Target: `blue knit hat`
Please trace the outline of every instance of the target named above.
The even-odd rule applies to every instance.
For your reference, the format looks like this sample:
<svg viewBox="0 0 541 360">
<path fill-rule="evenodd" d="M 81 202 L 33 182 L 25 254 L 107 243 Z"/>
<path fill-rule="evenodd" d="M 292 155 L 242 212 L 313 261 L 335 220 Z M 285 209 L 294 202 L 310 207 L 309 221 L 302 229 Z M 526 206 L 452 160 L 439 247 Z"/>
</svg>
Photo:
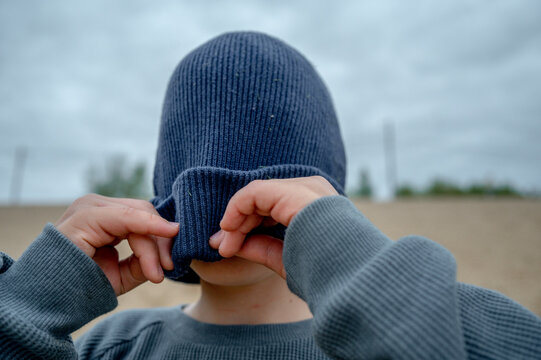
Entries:
<svg viewBox="0 0 541 360">
<path fill-rule="evenodd" d="M 229 200 L 237 191 L 255 179 L 289 178 L 320 175 L 326 178 L 340 194 L 345 195 L 346 158 L 339 126 L 330 95 L 323 82 L 306 58 L 293 48 L 276 38 L 258 32 L 230 32 L 214 38 L 192 51 L 179 63 L 170 79 L 163 106 L 153 183 L 155 196 L 151 201 L 161 215 L 168 220 L 181 223 L 179 232 L 173 243 L 172 254 L 175 269 L 164 273 L 168 278 L 189 283 L 199 283 L 199 278 L 189 266 L 192 259 L 215 262 L 224 258 L 207 244 L 209 237 L 220 229 L 219 224 Z M 249 235 L 261 232 L 284 240 L 285 227 L 279 224 L 272 227 L 257 227 Z"/>
</svg>

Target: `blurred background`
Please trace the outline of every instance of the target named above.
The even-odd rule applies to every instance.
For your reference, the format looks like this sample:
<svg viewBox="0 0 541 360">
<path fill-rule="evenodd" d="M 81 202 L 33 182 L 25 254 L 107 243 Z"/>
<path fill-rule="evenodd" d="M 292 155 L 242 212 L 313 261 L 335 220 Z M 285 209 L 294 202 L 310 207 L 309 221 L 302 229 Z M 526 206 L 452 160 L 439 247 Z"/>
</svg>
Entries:
<svg viewBox="0 0 541 360">
<path fill-rule="evenodd" d="M 390 199 L 396 189 L 426 191 L 438 179 L 467 191 L 471 185 L 505 187 L 527 194 L 539 194 L 541 183 L 541 4 L 537 1 L 378 1 L 343 1 L 339 3 L 304 1 L 198 1 L 123 2 L 0 1 L 0 203 L 66 203 L 89 191 L 88 172 L 93 167 L 101 168 L 111 158 L 123 156 L 128 168 L 142 162 L 149 184 L 155 156 L 162 100 L 169 76 L 180 59 L 196 46 L 228 30 L 258 30 L 277 36 L 302 51 L 315 66 L 331 90 L 347 150 L 348 166 L 347 189 L 351 194 L 359 189 L 363 170 L 376 199 Z"/>
<path fill-rule="evenodd" d="M 180 59 L 198 45 L 228 30 L 258 30 L 279 37 L 302 52 L 318 70 L 332 94 L 347 152 L 348 170 L 346 189 L 362 211 L 394 239 L 412 232 L 425 235 L 449 248 L 458 259 L 459 279 L 501 291 L 541 314 L 541 200 L 541 3 L 535 0 L 493 1 L 335 1 L 200 1 L 120 2 L 16 1 L 0 0 L 0 205 L 0 249 L 17 257 L 47 222 L 55 220 L 72 200 L 88 192 L 148 199 L 152 194 L 151 182 L 162 102 L 169 76 Z"/>
</svg>

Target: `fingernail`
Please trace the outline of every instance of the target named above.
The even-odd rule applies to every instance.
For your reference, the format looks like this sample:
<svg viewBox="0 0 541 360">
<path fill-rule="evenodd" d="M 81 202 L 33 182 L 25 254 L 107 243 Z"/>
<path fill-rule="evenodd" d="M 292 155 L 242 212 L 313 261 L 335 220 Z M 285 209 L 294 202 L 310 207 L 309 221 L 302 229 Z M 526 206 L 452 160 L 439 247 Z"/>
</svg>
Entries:
<svg viewBox="0 0 541 360">
<path fill-rule="evenodd" d="M 169 224 L 176 228 L 179 227 L 180 224 L 177 222 L 175 222 L 169 221 Z"/>
<path fill-rule="evenodd" d="M 211 236 L 209 240 L 210 245 L 217 248 L 220 244 L 225 236 L 225 234 L 223 230 L 220 230 Z"/>
</svg>

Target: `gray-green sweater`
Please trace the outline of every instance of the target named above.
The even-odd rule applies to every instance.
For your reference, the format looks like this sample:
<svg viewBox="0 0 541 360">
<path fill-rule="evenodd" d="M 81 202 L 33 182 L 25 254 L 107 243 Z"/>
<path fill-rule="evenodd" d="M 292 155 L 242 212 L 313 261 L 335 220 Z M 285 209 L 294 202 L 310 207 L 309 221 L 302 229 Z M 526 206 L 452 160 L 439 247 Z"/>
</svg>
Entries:
<svg viewBox="0 0 541 360">
<path fill-rule="evenodd" d="M 433 241 L 419 236 L 409 236 L 393 242 L 376 228 L 346 197 L 336 195 L 319 198 L 296 215 L 286 232 L 283 258 L 289 288 L 308 303 L 315 318 L 294 323 L 258 325 L 218 325 L 203 323 L 189 317 L 178 307 L 126 311 L 109 317 L 73 343 L 69 334 L 92 319 L 115 308 L 117 302 L 114 292 L 100 268 L 49 223 L 42 232 L 16 263 L 0 252 L 0 358 L 79 358 L 182 359 L 216 358 L 223 359 L 461 359 L 466 358 L 541 359 L 541 319 L 519 304 L 497 292 L 456 281 L 456 264 L 451 253 Z"/>
</svg>

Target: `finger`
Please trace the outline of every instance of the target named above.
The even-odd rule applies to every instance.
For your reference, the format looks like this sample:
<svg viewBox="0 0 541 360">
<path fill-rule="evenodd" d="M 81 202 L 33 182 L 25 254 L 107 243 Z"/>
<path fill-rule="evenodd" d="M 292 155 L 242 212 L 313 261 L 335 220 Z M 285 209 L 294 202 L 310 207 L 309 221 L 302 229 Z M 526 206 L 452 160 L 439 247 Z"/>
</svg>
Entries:
<svg viewBox="0 0 541 360">
<path fill-rule="evenodd" d="M 105 206 L 125 208 L 126 207 L 130 207 L 148 212 L 156 215 L 161 216 L 150 202 L 145 200 L 126 198 L 119 198 L 103 196 L 98 194 L 89 194 L 84 197 L 85 201 L 85 205 L 100 207 L 105 207 Z"/>
<path fill-rule="evenodd" d="M 249 215 L 256 213 L 257 206 L 256 205 L 256 195 L 261 192 L 261 187 L 264 186 L 262 180 L 256 180 L 251 182 L 246 186 L 237 191 L 230 199 L 219 226 L 224 230 L 229 231 L 236 231 Z M 269 214 L 260 213 L 261 215 L 268 216 Z"/>
<path fill-rule="evenodd" d="M 128 198 L 124 198 L 104 197 L 102 195 L 102 200 L 110 203 L 111 204 L 115 204 L 119 206 L 127 206 L 146 211 L 159 215 L 159 214 L 155 208 L 150 202 L 145 200 Z"/>
<path fill-rule="evenodd" d="M 57 227 L 62 223 L 67 220 L 70 216 L 74 214 L 76 210 L 83 207 L 94 206 L 105 206 L 106 202 L 104 201 L 103 196 L 95 194 L 87 194 L 83 196 L 76 199 L 68 208 L 61 217 L 54 225 Z"/>
<path fill-rule="evenodd" d="M 101 200 L 105 203 L 106 202 L 112 206 L 120 207 L 124 207 L 126 205 L 132 207 L 155 214 L 159 216 L 160 215 L 152 204 L 148 201 L 136 199 L 126 198 L 117 198 L 105 197 L 101 196 Z M 151 235 L 150 237 L 154 239 L 158 246 L 160 261 L 162 267 L 168 270 L 173 270 L 174 266 L 171 255 L 171 250 L 173 239 L 171 238 L 159 237 Z"/>
<path fill-rule="evenodd" d="M 171 251 L 173 239 L 169 238 L 154 236 L 149 236 L 154 239 L 158 246 L 160 261 L 162 267 L 168 270 L 173 270 L 174 266 L 171 255 Z M 153 204 L 148 201 L 144 200 L 127 198 L 105 198 L 110 199 L 110 203 L 114 206 L 122 206 L 126 205 L 160 216 Z"/>
<path fill-rule="evenodd" d="M 282 262 L 283 245 L 283 241 L 267 235 L 257 234 L 249 237 L 245 240 L 240 250 L 235 255 L 242 258 L 261 264 L 269 268 L 285 279 L 286 275 L 285 269 Z"/>
<path fill-rule="evenodd" d="M 147 236 L 133 233 L 128 236 L 128 243 L 134 254 L 139 260 L 140 266 L 145 277 L 152 282 L 157 283 L 163 281 L 164 275 L 161 267 L 158 247 L 154 239 Z"/>
<path fill-rule="evenodd" d="M 100 207 L 110 206 L 115 207 L 125 207 L 126 203 L 115 201 L 118 198 L 108 197 L 97 194 L 91 193 L 78 198 L 72 204 L 55 224 L 57 226 L 67 219 L 78 209 L 85 207 L 93 207 L 91 206 Z"/>
<path fill-rule="evenodd" d="M 118 268 L 119 268 L 118 260 L 119 256 L 118 251 L 114 247 L 110 246 L 104 246 L 104 247 L 97 249 L 93 259 L 96 263 L 102 270 L 108 279 L 115 292 L 117 296 L 120 295 L 120 280 Z"/>
<path fill-rule="evenodd" d="M 219 247 L 219 252 L 221 256 L 226 257 L 230 257 L 239 251 L 246 236 L 251 230 L 255 228 L 261 223 L 263 219 L 260 215 L 256 214 L 252 214 L 245 217 L 244 222 L 238 227 L 237 231 L 229 233 L 222 241 Z"/>
<path fill-rule="evenodd" d="M 157 215 L 141 210 L 129 207 L 89 207 L 73 215 L 81 218 L 74 223 L 89 224 L 88 228 L 84 229 L 90 233 L 82 236 L 95 247 L 100 247 L 106 245 L 114 240 L 114 238 L 126 238 L 128 234 L 154 235 L 169 238 L 175 236 L 178 232 L 178 224 L 169 222 Z"/>
<path fill-rule="evenodd" d="M 270 216 L 276 221 L 288 227 L 290 216 L 289 211 L 283 211 L 288 199 L 287 195 L 295 190 L 292 182 L 286 182 L 290 179 L 280 179 L 278 180 L 255 180 L 235 193 L 229 201 L 219 226 L 224 230 L 229 231 L 236 231 L 245 220 L 246 217 L 252 214 L 258 214 L 262 216 Z"/>
<path fill-rule="evenodd" d="M 170 238 L 158 237 L 154 237 L 157 244 L 159 253 L 160 261 L 163 268 L 167 270 L 174 270 L 174 264 L 172 260 L 171 252 L 173 241 L 174 240 Z"/>
<path fill-rule="evenodd" d="M 147 279 L 143 273 L 139 259 L 133 254 L 125 259 L 119 262 L 119 295 L 123 294 L 131 290 L 147 281 Z"/>
</svg>

